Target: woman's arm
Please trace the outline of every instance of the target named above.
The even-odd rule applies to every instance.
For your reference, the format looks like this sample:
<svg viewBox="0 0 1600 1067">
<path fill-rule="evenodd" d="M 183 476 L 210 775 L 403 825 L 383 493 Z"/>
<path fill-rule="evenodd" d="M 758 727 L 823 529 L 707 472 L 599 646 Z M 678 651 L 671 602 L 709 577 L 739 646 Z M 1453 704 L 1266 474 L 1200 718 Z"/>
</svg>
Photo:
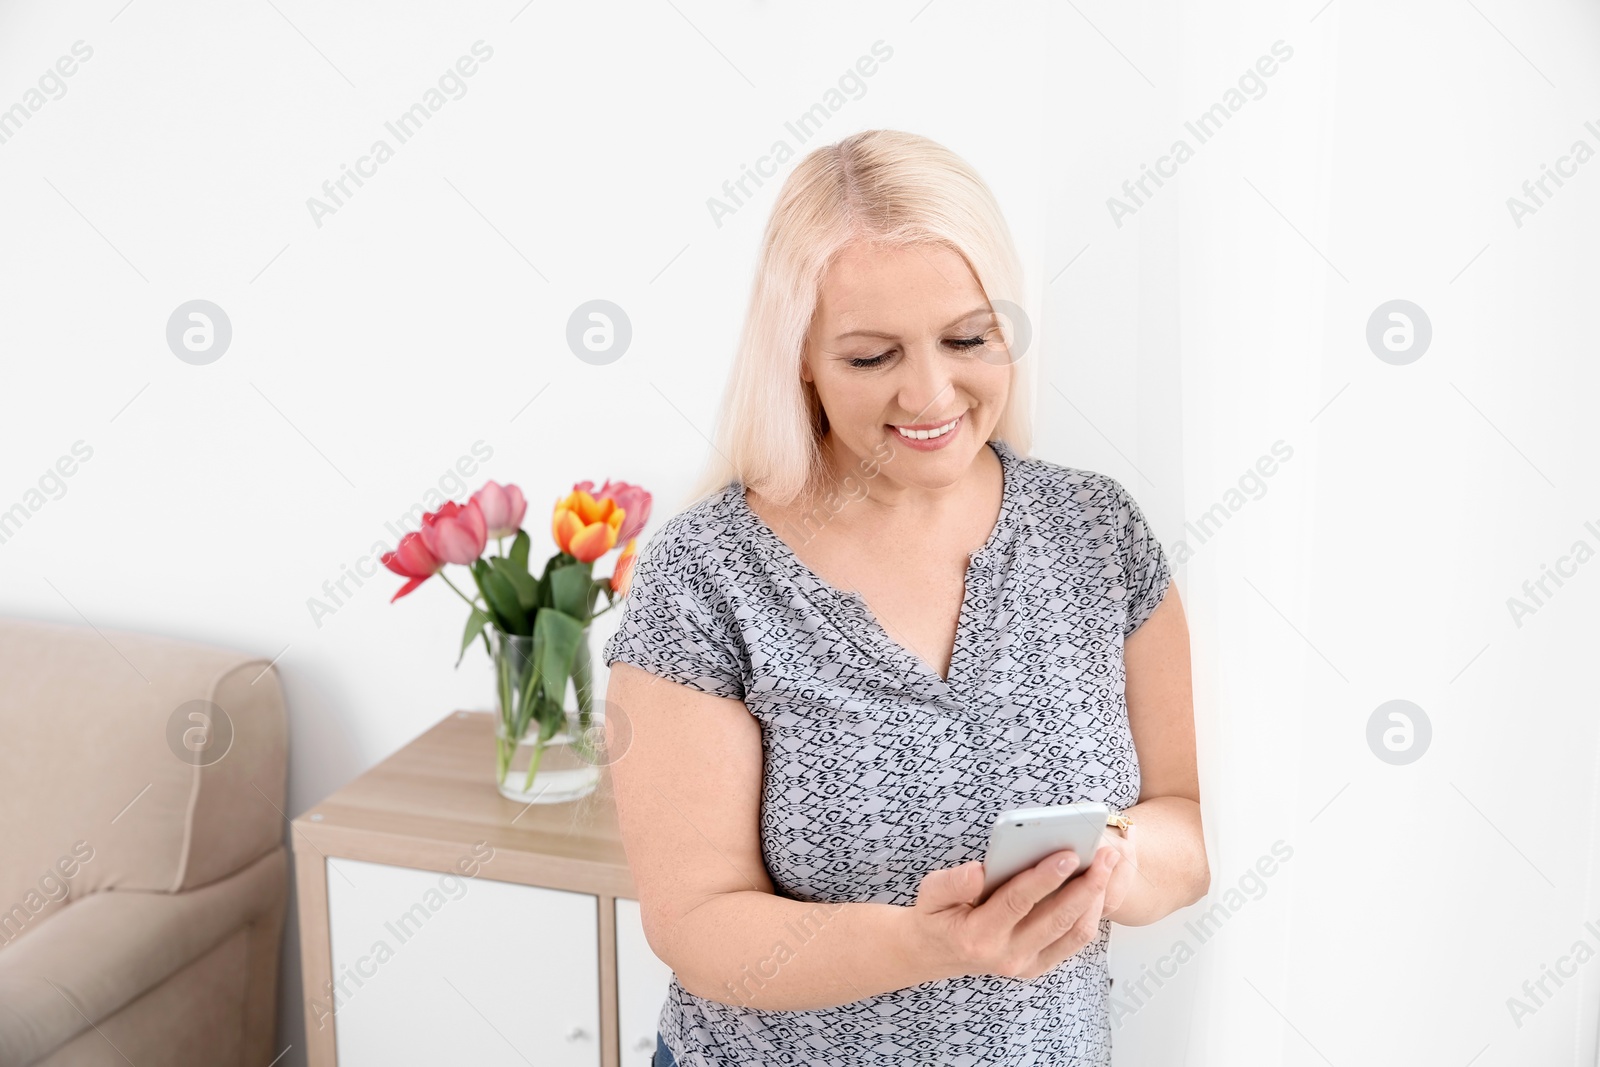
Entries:
<svg viewBox="0 0 1600 1067">
<path fill-rule="evenodd" d="M 1106 838 L 1124 854 L 1107 891 L 1107 916 L 1124 925 L 1147 925 L 1203 898 L 1209 890 L 1210 874 L 1201 823 L 1193 709 L 1188 629 L 1175 580 L 1170 584 L 1160 605 L 1124 643 L 1126 703 L 1141 774 L 1140 801 L 1124 812 L 1134 824 L 1132 841 L 1124 841 L 1121 832 L 1109 830 Z"/>
<path fill-rule="evenodd" d="M 778 897 L 761 857 L 759 815 L 763 767 L 760 726 L 741 701 L 700 692 L 618 661 L 613 665 L 606 697 L 608 732 L 622 721 L 632 728 L 627 747 L 610 767 L 622 840 L 636 884 L 647 942 L 689 992 L 710 1000 L 774 1011 L 833 1007 L 946 976 L 919 946 L 913 909 L 880 903 L 814 904 Z"/>
</svg>

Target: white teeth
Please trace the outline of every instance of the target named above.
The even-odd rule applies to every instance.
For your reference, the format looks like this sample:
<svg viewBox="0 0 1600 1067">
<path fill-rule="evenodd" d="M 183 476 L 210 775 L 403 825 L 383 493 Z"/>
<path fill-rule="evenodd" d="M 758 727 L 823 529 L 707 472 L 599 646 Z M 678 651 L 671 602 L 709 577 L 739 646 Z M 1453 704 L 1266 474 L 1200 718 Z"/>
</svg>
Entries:
<svg viewBox="0 0 1600 1067">
<path fill-rule="evenodd" d="M 903 437 L 920 440 L 926 440 L 939 437 L 953 429 L 959 421 L 959 417 L 944 425 L 931 430 L 907 430 L 898 426 L 895 428 Z"/>
</svg>

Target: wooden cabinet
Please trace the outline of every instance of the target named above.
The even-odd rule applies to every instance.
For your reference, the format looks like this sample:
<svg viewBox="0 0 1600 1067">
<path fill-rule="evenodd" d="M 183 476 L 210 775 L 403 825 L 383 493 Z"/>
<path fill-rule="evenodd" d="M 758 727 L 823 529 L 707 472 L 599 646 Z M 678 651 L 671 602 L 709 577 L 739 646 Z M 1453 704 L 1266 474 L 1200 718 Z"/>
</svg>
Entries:
<svg viewBox="0 0 1600 1067">
<path fill-rule="evenodd" d="M 314 1067 L 372 1067 L 406 1063 L 538 1064 L 551 1067 L 649 1067 L 671 971 L 648 948 L 615 820 L 608 773 L 592 796 L 571 803 L 523 806 L 501 798 L 494 786 L 493 716 L 482 712 L 457 712 L 293 822 L 309 1062 Z"/>
</svg>

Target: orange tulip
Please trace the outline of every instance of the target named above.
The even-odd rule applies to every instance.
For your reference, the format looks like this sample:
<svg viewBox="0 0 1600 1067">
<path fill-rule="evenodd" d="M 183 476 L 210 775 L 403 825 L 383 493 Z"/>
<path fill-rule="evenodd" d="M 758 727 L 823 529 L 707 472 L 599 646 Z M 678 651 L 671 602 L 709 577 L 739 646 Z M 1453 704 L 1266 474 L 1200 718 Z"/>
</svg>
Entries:
<svg viewBox="0 0 1600 1067">
<path fill-rule="evenodd" d="M 552 532 L 558 547 L 581 562 L 592 562 L 615 547 L 626 513 L 610 498 L 598 500 L 585 491 L 576 490 L 556 503 L 552 520 Z"/>
<path fill-rule="evenodd" d="M 610 580 L 611 587 L 614 593 L 625 596 L 630 582 L 635 561 L 637 538 L 632 538 L 627 543 L 619 557 Z"/>
</svg>

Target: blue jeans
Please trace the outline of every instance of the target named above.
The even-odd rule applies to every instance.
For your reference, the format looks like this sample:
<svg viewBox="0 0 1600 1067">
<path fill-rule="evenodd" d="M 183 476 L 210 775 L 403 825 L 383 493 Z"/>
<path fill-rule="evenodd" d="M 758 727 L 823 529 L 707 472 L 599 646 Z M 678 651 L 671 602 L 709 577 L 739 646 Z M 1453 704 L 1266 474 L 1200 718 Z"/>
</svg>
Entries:
<svg viewBox="0 0 1600 1067">
<path fill-rule="evenodd" d="M 651 1067 L 676 1067 L 676 1060 L 658 1031 L 657 1047 L 651 1061 Z"/>
</svg>

